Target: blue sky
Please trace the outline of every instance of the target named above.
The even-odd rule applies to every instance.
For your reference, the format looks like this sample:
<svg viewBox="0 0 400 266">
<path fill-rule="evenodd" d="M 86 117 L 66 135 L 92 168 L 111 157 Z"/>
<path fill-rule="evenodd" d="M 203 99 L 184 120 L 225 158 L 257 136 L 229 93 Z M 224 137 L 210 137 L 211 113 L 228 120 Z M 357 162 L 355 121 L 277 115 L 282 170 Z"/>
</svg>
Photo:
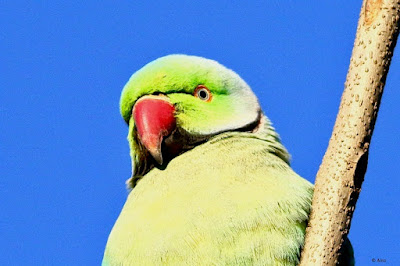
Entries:
<svg viewBox="0 0 400 266">
<path fill-rule="evenodd" d="M 7 265 L 98 265 L 101 261 L 107 238 L 127 196 L 124 183 L 131 171 L 128 145 L 126 139 L 127 127 L 119 114 L 118 103 L 121 90 L 131 74 L 148 62 L 164 55 L 175 53 L 198 55 L 214 59 L 239 73 L 255 91 L 266 114 L 270 117 L 292 156 L 292 167 L 302 176 L 313 182 L 329 139 L 336 115 L 352 49 L 361 1 L 340 1 L 332 3 L 289 1 L 172 1 L 20 1 L 4 1 L 0 5 L 0 172 L 0 262 Z M 359 265 L 372 264 L 372 258 L 386 259 L 388 265 L 400 264 L 400 231 L 398 227 L 399 216 L 400 174 L 400 130 L 398 106 L 400 99 L 400 53 L 395 53 L 386 86 L 370 152 L 368 169 L 360 198 L 353 218 L 350 236 Z"/>
</svg>

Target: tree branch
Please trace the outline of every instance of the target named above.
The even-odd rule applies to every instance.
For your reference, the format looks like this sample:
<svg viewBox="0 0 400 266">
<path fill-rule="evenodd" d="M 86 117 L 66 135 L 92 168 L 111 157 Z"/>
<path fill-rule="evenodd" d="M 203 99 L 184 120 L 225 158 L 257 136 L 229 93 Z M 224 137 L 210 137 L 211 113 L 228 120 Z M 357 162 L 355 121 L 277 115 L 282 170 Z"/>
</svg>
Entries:
<svg viewBox="0 0 400 266">
<path fill-rule="evenodd" d="M 305 245 L 302 254 L 300 265 L 333 265 L 337 264 L 340 248 L 350 228 L 351 220 L 367 167 L 369 146 L 375 123 L 386 78 L 399 31 L 400 1 L 388 0 L 364 0 L 362 6 L 353 50 L 344 90 L 334 128 L 328 147 L 317 175 L 310 219 L 306 233 Z"/>
</svg>

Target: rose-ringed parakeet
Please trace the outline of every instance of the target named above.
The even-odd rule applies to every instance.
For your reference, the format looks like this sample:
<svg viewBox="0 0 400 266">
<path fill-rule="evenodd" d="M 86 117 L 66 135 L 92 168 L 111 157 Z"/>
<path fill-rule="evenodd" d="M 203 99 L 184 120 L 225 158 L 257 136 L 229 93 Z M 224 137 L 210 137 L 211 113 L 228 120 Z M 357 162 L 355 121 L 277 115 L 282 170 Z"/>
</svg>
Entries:
<svg viewBox="0 0 400 266">
<path fill-rule="evenodd" d="M 298 263 L 311 204 L 313 185 L 295 173 L 289 165 L 289 155 L 267 117 L 263 113 L 256 97 L 248 85 L 235 73 L 215 61 L 195 56 L 171 55 L 156 60 L 148 64 L 134 74 L 124 88 L 121 96 L 120 107 L 121 114 L 129 126 L 128 138 L 132 163 L 132 178 L 127 181 L 131 190 L 121 213 L 113 228 L 108 240 L 102 265 L 294 265 Z"/>
</svg>

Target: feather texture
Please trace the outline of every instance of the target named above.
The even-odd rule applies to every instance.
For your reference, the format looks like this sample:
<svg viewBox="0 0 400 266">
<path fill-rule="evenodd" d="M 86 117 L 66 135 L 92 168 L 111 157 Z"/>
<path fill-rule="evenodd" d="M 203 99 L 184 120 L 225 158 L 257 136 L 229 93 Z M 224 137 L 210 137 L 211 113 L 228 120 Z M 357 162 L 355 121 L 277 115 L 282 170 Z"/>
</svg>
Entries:
<svg viewBox="0 0 400 266">
<path fill-rule="evenodd" d="M 140 180 L 130 195 L 110 235 L 105 254 L 104 264 L 116 265 L 120 264 L 155 265 L 163 263 L 174 265 L 224 265 L 228 264 L 249 265 L 296 265 L 303 241 L 306 223 L 311 204 L 312 186 L 309 182 L 297 175 L 284 160 L 271 152 L 271 144 L 253 133 L 239 132 L 230 132 L 219 135 L 172 160 L 163 171 L 155 168 Z"/>
</svg>

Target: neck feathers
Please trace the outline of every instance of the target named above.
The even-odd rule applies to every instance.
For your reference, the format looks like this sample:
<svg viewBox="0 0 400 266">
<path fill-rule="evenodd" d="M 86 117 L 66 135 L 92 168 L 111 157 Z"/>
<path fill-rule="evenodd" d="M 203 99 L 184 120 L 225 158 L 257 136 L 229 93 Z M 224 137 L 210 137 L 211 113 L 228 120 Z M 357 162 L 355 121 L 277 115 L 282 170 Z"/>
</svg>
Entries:
<svg viewBox="0 0 400 266">
<path fill-rule="evenodd" d="M 271 121 L 263 114 L 262 113 L 259 124 L 257 126 L 252 132 L 254 134 L 259 138 L 269 143 L 270 144 L 270 148 L 269 152 L 276 155 L 288 164 L 290 165 L 290 156 L 288 152 L 281 142 L 279 134 L 275 131 L 275 129 L 272 125 Z"/>
<path fill-rule="evenodd" d="M 234 131 L 224 132 L 209 138 L 209 141 L 214 142 L 232 135 L 244 134 L 247 137 L 254 137 L 262 140 L 268 143 L 268 152 L 277 156 L 289 165 L 290 163 L 290 156 L 286 149 L 282 144 L 278 133 L 276 132 L 269 119 L 260 111 L 258 121 L 250 126 L 243 128 L 239 131 Z M 133 189 L 138 181 L 148 172 L 155 167 L 154 161 L 151 158 L 147 151 L 139 144 L 139 140 L 137 139 L 135 130 L 132 123 L 130 123 L 130 130 L 128 138 L 131 150 L 132 166 L 132 177 L 127 180 L 126 182 L 128 190 Z M 165 169 L 166 165 L 161 167 Z"/>
</svg>

